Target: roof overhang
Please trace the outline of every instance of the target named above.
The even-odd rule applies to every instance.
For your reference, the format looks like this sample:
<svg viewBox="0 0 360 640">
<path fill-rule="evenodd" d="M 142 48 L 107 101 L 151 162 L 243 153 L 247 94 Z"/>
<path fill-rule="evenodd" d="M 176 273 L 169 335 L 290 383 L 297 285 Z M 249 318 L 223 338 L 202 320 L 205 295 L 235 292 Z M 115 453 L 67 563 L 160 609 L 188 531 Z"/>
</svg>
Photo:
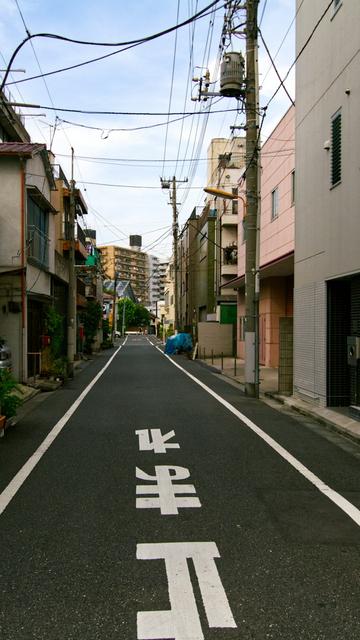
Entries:
<svg viewBox="0 0 360 640">
<path fill-rule="evenodd" d="M 270 262 L 260 267 L 260 280 L 272 277 L 284 277 L 293 275 L 294 271 L 294 253 L 293 251 L 278 259 Z M 241 289 L 245 287 L 245 274 L 242 274 L 222 285 L 221 288 L 226 288 Z"/>
<path fill-rule="evenodd" d="M 35 185 L 27 185 L 27 189 L 32 199 L 42 208 L 40 209 L 46 210 L 54 214 L 57 214 L 57 210 L 53 206 L 42 193 Z"/>
</svg>

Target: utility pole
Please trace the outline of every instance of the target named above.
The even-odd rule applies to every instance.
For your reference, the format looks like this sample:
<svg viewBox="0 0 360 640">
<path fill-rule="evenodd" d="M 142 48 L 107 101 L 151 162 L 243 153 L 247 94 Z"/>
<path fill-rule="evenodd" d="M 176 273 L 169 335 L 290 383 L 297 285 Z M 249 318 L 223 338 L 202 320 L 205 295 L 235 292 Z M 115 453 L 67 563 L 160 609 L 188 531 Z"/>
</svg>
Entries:
<svg viewBox="0 0 360 640">
<path fill-rule="evenodd" d="M 259 364 L 258 354 L 259 350 L 258 329 L 258 261 L 257 257 L 258 247 L 258 200 L 259 196 L 258 173 L 258 145 L 259 141 L 258 120 L 258 84 L 256 76 L 257 60 L 257 18 L 258 0 L 247 0 L 246 7 L 246 86 L 245 97 L 246 119 L 246 197 L 247 203 L 246 228 L 245 287 L 245 393 L 251 397 L 259 397 L 259 378 L 258 374 Z"/>
<path fill-rule="evenodd" d="M 172 188 L 172 192 L 170 197 L 173 211 L 173 222 L 172 226 L 173 232 L 173 247 L 174 269 L 174 333 L 176 334 L 179 328 L 178 307 L 179 300 L 178 299 L 178 227 L 178 219 L 176 195 L 176 190 L 177 182 L 187 183 L 188 179 L 181 180 L 177 180 L 174 175 L 171 181 Z M 160 179 L 162 188 L 166 189 L 170 189 L 170 180 L 165 180 L 162 178 Z"/>
<path fill-rule="evenodd" d="M 68 369 L 68 375 L 72 378 L 74 374 L 74 357 L 76 349 L 76 284 L 75 261 L 75 221 L 76 217 L 75 196 L 74 163 L 74 149 L 71 147 L 71 155 L 72 159 L 71 170 L 70 193 L 70 201 L 68 227 L 69 253 L 69 275 L 68 298 L 67 314 L 68 318 L 67 335 L 67 347 Z"/>
<path fill-rule="evenodd" d="M 117 286 L 117 276 L 116 265 L 115 263 L 114 270 L 114 280 L 113 301 L 113 307 L 112 328 L 112 337 L 113 341 L 115 339 L 116 325 L 116 306 Z"/>
<path fill-rule="evenodd" d="M 176 180 L 175 175 L 172 180 L 172 197 L 173 219 L 173 245 L 174 267 L 174 333 L 176 334 L 178 330 L 178 280 L 177 276 L 178 266 L 178 217 L 177 213 L 176 190 Z"/>
</svg>

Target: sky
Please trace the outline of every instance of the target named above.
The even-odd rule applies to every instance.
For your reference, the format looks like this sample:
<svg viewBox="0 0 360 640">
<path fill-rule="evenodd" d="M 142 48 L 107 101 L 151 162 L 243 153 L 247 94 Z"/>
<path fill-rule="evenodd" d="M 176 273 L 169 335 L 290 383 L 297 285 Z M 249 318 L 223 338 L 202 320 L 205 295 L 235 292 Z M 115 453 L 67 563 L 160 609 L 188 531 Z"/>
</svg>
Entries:
<svg viewBox="0 0 360 640">
<path fill-rule="evenodd" d="M 144 250 L 165 260 L 172 254 L 172 212 L 168 191 L 161 189 L 160 177 L 179 179 L 177 196 L 180 228 L 195 208 L 204 205 L 206 180 L 206 153 L 212 137 L 231 137 L 230 126 L 244 124 L 244 113 L 237 113 L 238 103 L 234 98 L 213 98 L 212 103 L 190 100 L 197 95 L 197 85 L 191 81 L 209 69 L 213 89 L 219 89 L 216 65 L 224 16 L 224 1 L 220 1 L 210 14 L 169 34 L 79 68 L 28 81 L 33 76 L 70 66 L 117 51 L 120 47 L 80 45 L 52 39 L 34 38 L 23 46 L 12 65 L 12 69 L 26 69 L 10 75 L 6 89 L 15 101 L 38 105 L 43 108 L 22 108 L 26 126 L 33 142 L 47 143 L 67 177 L 71 178 L 71 146 L 75 154 L 74 177 L 85 198 L 89 211 L 83 224 L 97 231 L 97 243 L 127 246 L 129 234 L 142 235 Z M 60 5 L 46 0 L 0 0 L 0 68 L 5 69 L 14 50 L 29 33 L 50 33 L 92 42 L 113 43 L 126 42 L 155 34 L 186 20 L 209 5 L 212 0 L 104 0 L 100 3 L 89 0 L 63 0 Z M 260 0 L 258 13 L 261 32 L 281 77 L 285 76 L 295 57 L 294 32 L 295 0 Z M 280 83 L 263 46 L 259 41 L 260 103 L 264 106 Z M 262 139 L 266 138 L 290 106 L 289 96 L 281 89 L 269 107 L 263 124 Z M 165 115 L 101 115 L 64 112 L 63 108 L 80 110 L 157 113 Z M 245 52 L 245 37 L 241 33 L 233 37 L 228 50 Z M 211 115 L 168 116 L 168 112 L 195 113 L 208 109 Z M 294 71 L 285 82 L 289 93 L 294 98 Z M 239 25 L 245 13 L 239 12 Z"/>
</svg>

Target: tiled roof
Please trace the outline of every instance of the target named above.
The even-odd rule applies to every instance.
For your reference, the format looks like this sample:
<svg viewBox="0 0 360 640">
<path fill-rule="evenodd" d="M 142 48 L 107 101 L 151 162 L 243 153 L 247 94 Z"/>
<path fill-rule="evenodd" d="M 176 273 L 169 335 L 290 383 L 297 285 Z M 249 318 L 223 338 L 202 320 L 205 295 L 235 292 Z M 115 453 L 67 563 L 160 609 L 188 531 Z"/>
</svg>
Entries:
<svg viewBox="0 0 360 640">
<path fill-rule="evenodd" d="M 33 143 L 11 142 L 0 143 L 0 155 L 7 156 L 15 155 L 16 156 L 25 156 L 30 157 L 39 152 L 46 149 L 46 145 L 39 143 Z"/>
</svg>

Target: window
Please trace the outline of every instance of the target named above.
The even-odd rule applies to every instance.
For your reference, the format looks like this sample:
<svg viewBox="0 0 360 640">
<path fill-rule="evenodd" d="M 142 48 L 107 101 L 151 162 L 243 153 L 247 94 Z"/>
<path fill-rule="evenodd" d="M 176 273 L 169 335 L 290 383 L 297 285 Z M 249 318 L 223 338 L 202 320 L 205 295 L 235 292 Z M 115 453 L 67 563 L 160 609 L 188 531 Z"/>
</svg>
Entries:
<svg viewBox="0 0 360 640">
<path fill-rule="evenodd" d="M 295 203 L 295 171 L 294 169 L 291 173 L 291 205 L 292 207 Z"/>
<path fill-rule="evenodd" d="M 279 194 L 277 186 L 271 193 L 271 219 L 273 220 L 278 216 L 279 212 Z"/>
<path fill-rule="evenodd" d="M 335 186 L 341 182 L 341 144 L 342 130 L 341 111 L 339 111 L 332 117 L 331 126 L 331 187 Z"/>
<path fill-rule="evenodd" d="M 48 245 L 49 241 L 48 234 L 48 213 L 41 208 L 37 202 L 32 198 L 28 196 L 28 257 L 34 261 L 43 268 L 48 268 Z"/>
</svg>

